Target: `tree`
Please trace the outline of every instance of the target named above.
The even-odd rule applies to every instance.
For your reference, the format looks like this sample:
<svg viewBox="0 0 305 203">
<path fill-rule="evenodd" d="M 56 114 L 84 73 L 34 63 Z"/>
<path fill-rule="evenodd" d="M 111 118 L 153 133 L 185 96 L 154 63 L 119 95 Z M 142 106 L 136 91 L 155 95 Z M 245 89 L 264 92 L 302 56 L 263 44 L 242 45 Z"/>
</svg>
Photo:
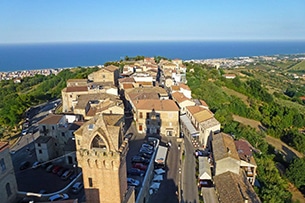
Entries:
<svg viewBox="0 0 305 203">
<path fill-rule="evenodd" d="M 305 177 L 304 173 L 305 169 L 305 158 L 299 159 L 301 158 L 296 158 L 289 167 L 287 171 L 286 170 L 286 174 L 289 180 L 293 182 L 297 188 L 300 188 L 301 186 L 305 186 Z"/>
</svg>

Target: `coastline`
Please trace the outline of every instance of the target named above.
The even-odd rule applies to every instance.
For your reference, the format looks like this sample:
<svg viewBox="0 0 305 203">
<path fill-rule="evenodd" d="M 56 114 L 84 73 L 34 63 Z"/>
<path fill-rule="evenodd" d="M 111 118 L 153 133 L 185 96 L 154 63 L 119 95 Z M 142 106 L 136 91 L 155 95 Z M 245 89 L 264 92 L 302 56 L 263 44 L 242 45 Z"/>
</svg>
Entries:
<svg viewBox="0 0 305 203">
<path fill-rule="evenodd" d="M 117 42 L 61 43 L 49 43 L 27 44 L 10 44 L 0 45 L 0 72 L 7 72 L 31 70 L 51 69 L 84 66 L 93 66 L 96 64 L 103 64 L 109 61 L 119 61 L 125 58 L 125 56 L 143 56 L 147 57 L 152 56 L 162 56 L 171 59 L 178 58 L 184 60 L 197 60 L 242 57 L 262 56 L 283 55 L 289 54 L 305 53 L 305 41 L 142 41 L 138 41 L 132 42 Z"/>
</svg>

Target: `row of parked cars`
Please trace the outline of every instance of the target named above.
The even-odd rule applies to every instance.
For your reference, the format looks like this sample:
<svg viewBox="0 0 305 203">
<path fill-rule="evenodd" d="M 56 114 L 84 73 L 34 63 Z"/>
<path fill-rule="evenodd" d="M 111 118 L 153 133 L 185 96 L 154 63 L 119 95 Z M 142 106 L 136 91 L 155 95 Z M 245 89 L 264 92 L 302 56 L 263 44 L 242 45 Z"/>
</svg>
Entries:
<svg viewBox="0 0 305 203">
<path fill-rule="evenodd" d="M 69 199 L 69 195 L 65 193 L 61 193 L 57 194 L 50 196 L 48 200 L 50 201 L 54 201 L 65 200 Z M 71 190 L 72 193 L 76 194 L 80 192 L 84 187 L 83 183 L 81 182 L 75 182 L 72 187 Z"/>
<path fill-rule="evenodd" d="M 138 154 L 132 157 L 131 161 L 132 163 L 132 168 L 128 169 L 127 171 L 127 175 L 144 176 L 145 173 L 147 169 L 148 164 L 149 164 L 154 151 L 154 143 L 152 142 L 147 142 L 143 144 L 142 145 Z M 136 181 L 132 181 L 128 180 L 128 184 L 130 185 L 137 186 Z"/>
<path fill-rule="evenodd" d="M 29 161 L 25 161 L 21 163 L 19 168 L 20 170 L 24 170 L 30 167 L 30 165 L 32 169 L 36 169 L 40 167 L 44 169 L 45 169 L 46 172 L 57 174 L 62 180 L 66 180 L 71 179 L 71 180 L 75 178 L 77 174 L 74 174 L 75 171 L 72 169 L 70 169 L 63 167 L 62 166 L 53 164 L 50 162 L 40 163 L 42 162 L 37 161 L 32 164 L 32 167 Z"/>
</svg>

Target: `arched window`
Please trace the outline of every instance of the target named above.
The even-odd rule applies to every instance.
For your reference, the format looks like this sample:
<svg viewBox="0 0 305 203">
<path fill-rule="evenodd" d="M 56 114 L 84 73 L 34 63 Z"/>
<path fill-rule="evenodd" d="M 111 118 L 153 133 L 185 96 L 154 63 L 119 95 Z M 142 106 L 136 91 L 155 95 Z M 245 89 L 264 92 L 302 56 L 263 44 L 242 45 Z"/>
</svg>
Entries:
<svg viewBox="0 0 305 203">
<path fill-rule="evenodd" d="M 12 194 L 10 186 L 9 182 L 8 184 L 7 182 L 6 187 L 7 196 L 10 197 Z"/>
<path fill-rule="evenodd" d="M 92 141 L 91 146 L 91 148 L 97 148 L 106 149 L 106 145 L 103 139 L 98 135 L 96 135 Z"/>
</svg>

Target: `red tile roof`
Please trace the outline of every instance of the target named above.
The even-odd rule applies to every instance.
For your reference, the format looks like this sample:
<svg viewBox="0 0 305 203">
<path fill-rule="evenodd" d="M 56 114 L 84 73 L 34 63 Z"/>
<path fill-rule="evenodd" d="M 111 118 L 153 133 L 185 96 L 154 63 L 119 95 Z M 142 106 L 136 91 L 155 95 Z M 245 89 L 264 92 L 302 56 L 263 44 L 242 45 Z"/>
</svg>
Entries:
<svg viewBox="0 0 305 203">
<path fill-rule="evenodd" d="M 88 91 L 88 87 L 86 86 L 77 86 L 73 87 L 68 87 L 66 88 L 66 92 L 81 92 Z"/>
<path fill-rule="evenodd" d="M 179 111 L 179 109 L 175 102 L 172 100 L 162 100 L 151 99 L 147 100 L 143 100 L 133 101 L 134 104 L 137 109 L 146 110 L 151 110 L 153 109 L 157 111 Z"/>
</svg>

